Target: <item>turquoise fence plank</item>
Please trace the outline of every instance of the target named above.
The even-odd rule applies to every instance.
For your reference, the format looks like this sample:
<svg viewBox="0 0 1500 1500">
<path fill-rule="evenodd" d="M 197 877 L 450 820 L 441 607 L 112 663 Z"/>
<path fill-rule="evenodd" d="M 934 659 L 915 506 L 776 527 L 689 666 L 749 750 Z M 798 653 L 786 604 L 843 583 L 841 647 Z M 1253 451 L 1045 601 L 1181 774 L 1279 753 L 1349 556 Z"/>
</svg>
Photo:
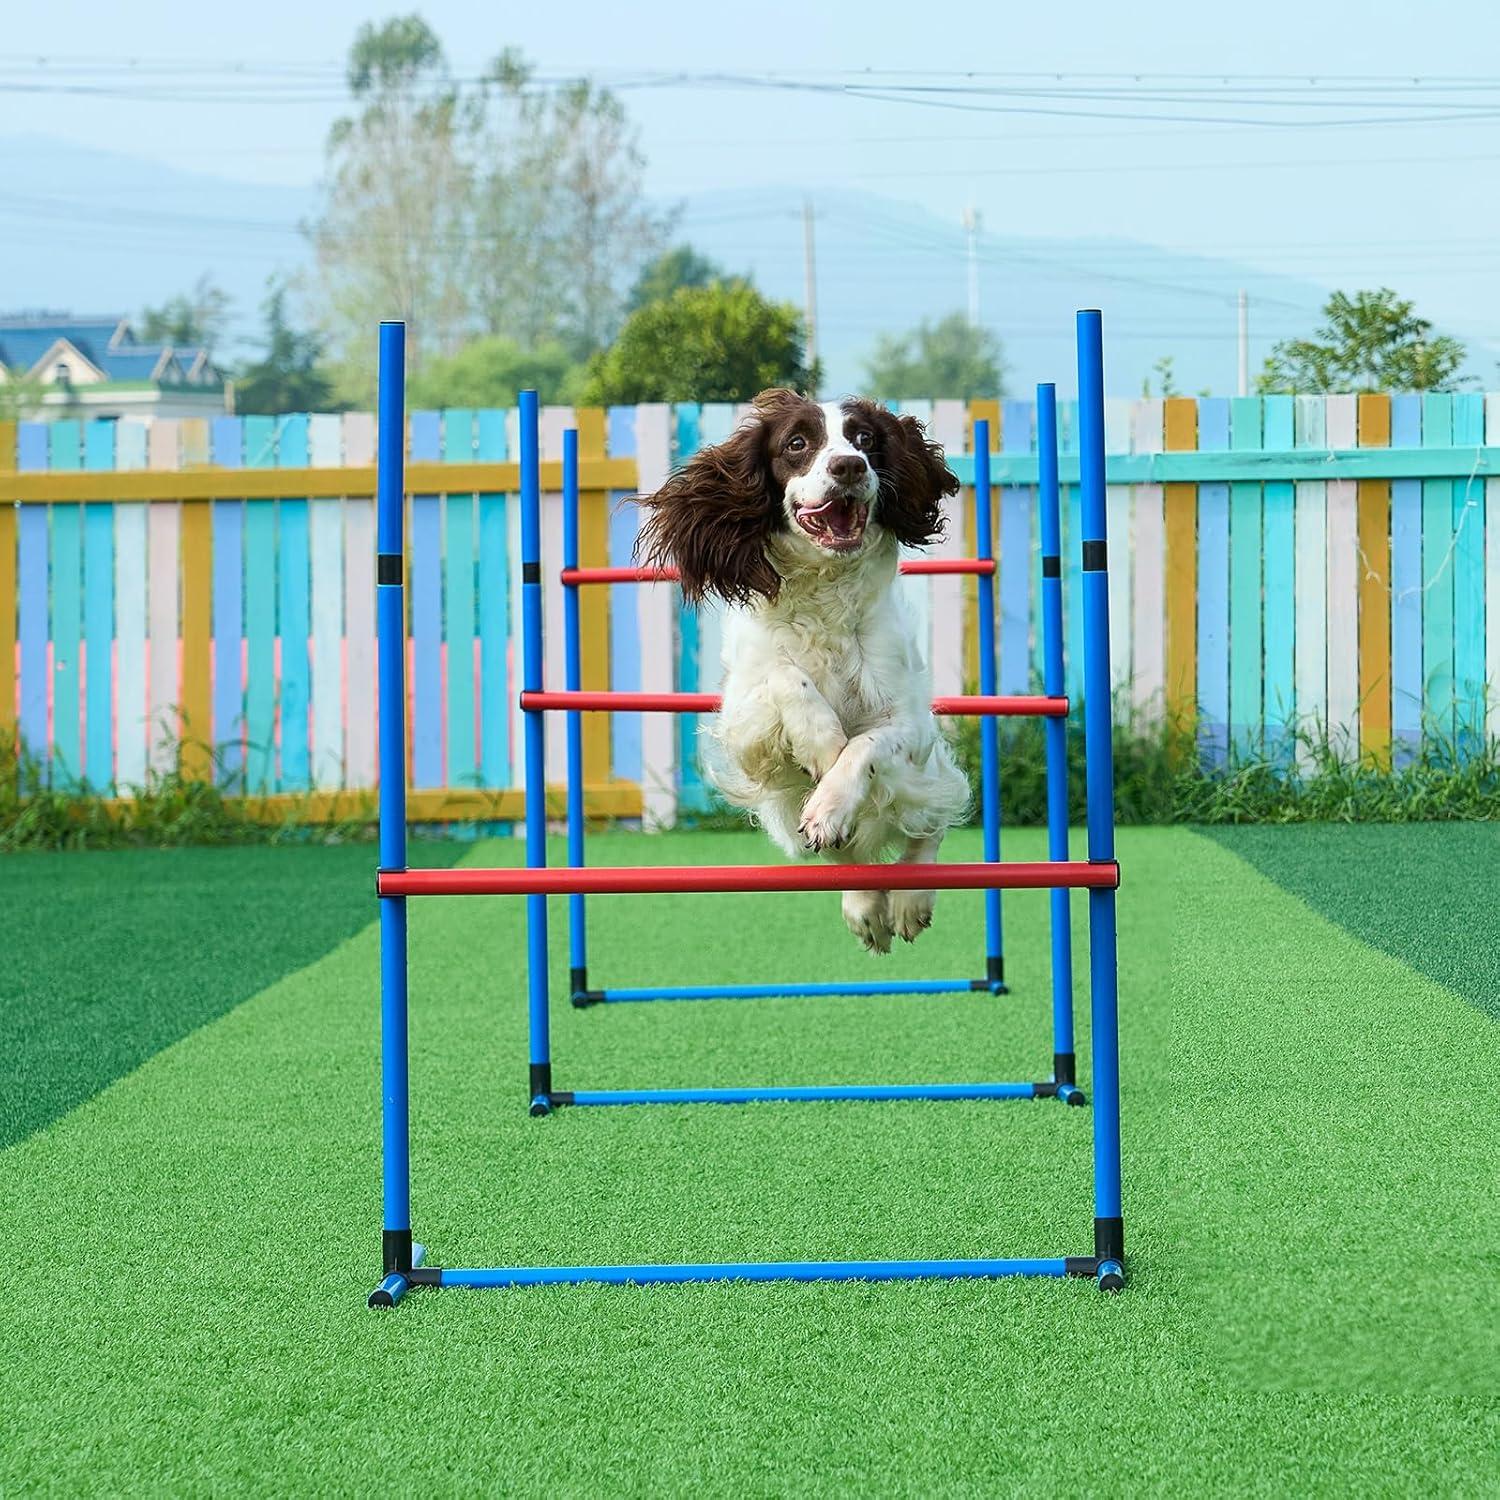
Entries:
<svg viewBox="0 0 1500 1500">
<path fill-rule="evenodd" d="M 444 572 L 446 596 L 445 618 L 447 646 L 447 785 L 474 786 L 478 779 L 474 672 L 476 628 L 474 502 L 469 495 L 449 495 L 444 503 Z"/>
<path fill-rule="evenodd" d="M 20 698 L 19 735 L 25 753 L 45 772 L 49 750 L 48 699 L 48 646 L 49 624 L 48 593 L 48 506 L 38 504 L 18 506 L 18 570 L 19 592 L 18 627 L 20 662 Z M 43 580 L 40 587 L 29 580 Z"/>
<path fill-rule="evenodd" d="M 1002 694 L 1025 694 L 1031 687 L 1030 655 L 1032 611 L 1033 575 L 1040 576 L 1033 545 L 1033 514 L 1037 505 L 1035 489 L 1008 485 L 1000 490 L 998 593 L 1000 617 L 998 691 Z M 1005 401 L 1002 408 L 1001 435 L 1002 452 L 1030 452 L 1033 442 L 1034 402 Z"/>
<path fill-rule="evenodd" d="M 1290 481 L 1271 481 L 1264 486 L 1263 501 L 1264 631 L 1264 709 L 1267 749 L 1270 754 L 1282 760 L 1291 750 L 1287 731 L 1295 710 L 1295 489 Z M 1294 440 L 1294 397 L 1274 396 L 1265 399 L 1263 441 L 1266 446 L 1290 447 Z"/>
<path fill-rule="evenodd" d="M 621 691 L 639 691 L 642 683 L 638 585 L 609 587 L 610 631 L 610 686 Z M 643 775 L 641 720 L 636 714 L 613 714 L 611 718 L 611 763 L 614 777 L 639 783 Z M 611 565 L 629 566 L 633 559 L 633 551 L 639 527 L 639 509 L 626 502 L 628 491 L 612 492 L 608 525 L 608 555 Z M 611 457 L 632 458 L 637 454 L 635 406 L 613 406 L 607 412 L 607 451 Z"/>
<path fill-rule="evenodd" d="M 675 407 L 676 427 L 676 458 L 679 465 L 687 461 L 702 446 L 727 434 L 727 426 L 722 419 L 725 409 L 720 403 L 701 407 L 695 404 L 679 404 Z M 698 715 L 679 715 L 679 807 L 686 812 L 701 812 L 708 806 L 707 791 L 703 784 L 698 762 Z M 679 647 L 678 670 L 678 691 L 698 692 L 700 677 L 700 634 L 698 613 L 684 605 L 679 611 L 678 632 Z"/>
<path fill-rule="evenodd" d="M 114 617 L 114 505 L 108 502 L 91 502 L 84 507 L 84 611 L 86 722 L 83 770 L 91 787 L 106 792 L 114 782 L 113 667 Z M 113 470 L 116 423 L 112 421 L 90 421 L 85 429 L 84 464 L 91 471 Z"/>
<path fill-rule="evenodd" d="M 51 561 L 53 681 L 53 716 L 51 778 L 53 786 L 75 786 L 81 780 L 82 766 L 80 723 L 81 691 L 80 661 L 82 638 L 82 507 L 76 504 L 52 505 Z"/>
<path fill-rule="evenodd" d="M 1424 730 L 1436 736 L 1440 749 L 1451 744 L 1454 731 L 1454 597 L 1452 555 L 1453 529 L 1453 482 L 1450 478 L 1423 481 L 1423 616 Z M 1453 397 L 1445 393 L 1427 393 L 1423 398 L 1423 446 L 1448 446 L 1451 442 Z"/>
<path fill-rule="evenodd" d="M 412 785 L 426 788 L 442 786 L 444 773 L 443 736 L 441 536 L 441 501 L 437 495 L 415 496 L 411 503 L 411 580 L 410 625 L 412 637 Z M 441 451 L 441 415 L 435 411 L 412 412 L 409 429 L 410 458 L 414 462 L 438 462 Z"/>
<path fill-rule="evenodd" d="M 475 459 L 475 412 L 471 409 L 453 408 L 446 409 L 440 414 L 442 433 L 442 457 L 445 462 L 469 462 Z"/>
<path fill-rule="evenodd" d="M 244 577 L 244 501 L 218 499 L 212 503 L 213 578 L 212 611 L 214 677 L 213 690 L 213 735 L 221 778 L 226 784 L 239 785 L 244 771 L 243 593 Z M 221 468 L 241 468 L 245 441 L 241 420 L 233 417 L 215 418 L 211 430 L 212 461 Z"/>
<path fill-rule="evenodd" d="M 310 697 L 311 683 L 310 640 L 311 634 L 309 516 L 307 499 L 293 498 L 279 501 L 279 549 L 278 566 L 281 655 L 280 706 L 279 720 L 280 759 L 277 786 L 283 791 L 303 791 L 310 787 Z M 306 467 L 309 462 L 308 418 L 301 413 L 282 417 L 277 437 L 277 462 L 279 467 Z"/>
<path fill-rule="evenodd" d="M 244 526 L 244 605 L 246 648 L 245 723 L 245 779 L 248 792 L 263 793 L 274 790 L 276 775 L 277 502 L 270 500 L 245 501 Z M 275 466 L 276 420 L 272 416 L 252 415 L 244 418 L 244 466 L 251 469 Z"/>
<path fill-rule="evenodd" d="M 1485 480 L 1468 478 L 1453 481 L 1454 686 L 1457 748 L 1462 756 L 1473 754 L 1483 740 L 1486 708 L 1485 616 Z M 1484 395 L 1466 391 L 1453 396 L 1453 441 L 1456 446 L 1480 445 L 1484 440 Z"/>
<path fill-rule="evenodd" d="M 1200 718 L 1200 745 L 1206 765 L 1222 766 L 1227 754 L 1229 713 L 1229 485 L 1219 483 L 1200 485 L 1198 500 L 1198 617 L 1197 621 L 1198 703 Z M 1199 450 L 1219 451 L 1229 449 L 1229 401 L 1224 398 L 1201 398 L 1198 402 Z"/>
<path fill-rule="evenodd" d="M 470 787 L 479 783 L 475 685 L 476 629 L 476 593 L 475 502 L 469 495 L 447 497 L 444 518 L 445 556 L 444 560 L 447 704 L 447 784 Z M 442 414 L 442 449 L 444 462 L 471 462 L 475 456 L 475 415 L 472 409 L 446 409 Z"/>
<path fill-rule="evenodd" d="M 1391 485 L 1391 619 L 1393 764 L 1398 768 L 1410 764 L 1421 746 L 1423 704 L 1423 590 L 1422 585 L 1423 511 L 1422 480 L 1397 479 Z M 1391 447 L 1416 449 L 1422 442 L 1422 397 L 1416 394 L 1396 394 L 1391 401 Z"/>
<path fill-rule="evenodd" d="M 503 494 L 485 494 L 478 497 L 479 552 L 478 559 L 478 627 L 480 642 L 480 778 L 487 788 L 509 787 L 512 777 L 510 663 L 510 582 L 507 501 Z M 476 459 L 488 462 L 504 461 L 507 455 L 506 412 L 488 408 L 476 414 Z"/>
<path fill-rule="evenodd" d="M 1263 637 L 1263 502 L 1260 484 L 1241 482 L 1230 487 L 1230 678 L 1229 717 L 1231 742 L 1236 753 L 1245 757 L 1262 748 L 1264 740 L 1263 697 L 1264 646 Z M 1239 451 L 1260 449 L 1262 441 L 1262 411 L 1259 397 L 1235 398 L 1231 404 L 1231 447 Z"/>
</svg>

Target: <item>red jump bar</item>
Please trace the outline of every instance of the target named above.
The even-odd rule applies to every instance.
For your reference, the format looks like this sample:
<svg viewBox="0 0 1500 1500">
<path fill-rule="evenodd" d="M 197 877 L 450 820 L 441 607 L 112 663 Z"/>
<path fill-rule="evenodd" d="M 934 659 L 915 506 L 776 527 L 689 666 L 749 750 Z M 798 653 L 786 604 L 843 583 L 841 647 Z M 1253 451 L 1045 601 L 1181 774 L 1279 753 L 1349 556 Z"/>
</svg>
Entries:
<svg viewBox="0 0 1500 1500">
<path fill-rule="evenodd" d="M 468 869 L 424 869 L 380 872 L 377 890 L 382 896 L 560 894 L 642 894 L 841 891 L 853 889 L 1114 889 L 1120 882 L 1117 862 L 1065 862 L 996 863 L 667 867 Z"/>
<path fill-rule="evenodd" d="M 666 582 L 676 581 L 679 575 L 677 569 L 630 566 L 604 566 L 596 567 L 564 568 L 560 573 L 561 583 L 572 586 L 602 584 Z M 993 575 L 997 569 L 994 559 L 978 558 L 922 558 L 901 561 L 899 571 L 906 575 Z"/>
<path fill-rule="evenodd" d="M 714 713 L 721 709 L 720 695 L 701 693 L 654 693 L 611 691 L 558 691 L 521 692 L 520 707 L 524 710 L 550 710 L 640 712 Z M 1069 711 L 1067 697 L 1025 696 L 969 696 L 936 697 L 931 705 L 934 713 L 947 716 L 1065 717 Z"/>
</svg>

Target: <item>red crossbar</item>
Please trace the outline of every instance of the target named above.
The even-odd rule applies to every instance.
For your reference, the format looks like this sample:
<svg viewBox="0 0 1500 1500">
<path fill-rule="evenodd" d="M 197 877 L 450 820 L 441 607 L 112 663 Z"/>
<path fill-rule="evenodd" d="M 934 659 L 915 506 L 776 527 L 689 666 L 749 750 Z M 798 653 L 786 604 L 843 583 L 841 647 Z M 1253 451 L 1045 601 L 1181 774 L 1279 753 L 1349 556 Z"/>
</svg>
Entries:
<svg viewBox="0 0 1500 1500">
<path fill-rule="evenodd" d="M 654 693 L 611 691 L 558 691 L 521 692 L 520 707 L 524 710 L 551 710 L 641 712 L 711 713 L 720 711 L 720 695 L 700 693 Z M 968 696 L 935 697 L 932 704 L 933 713 L 949 716 L 1063 717 L 1069 712 L 1067 697 L 1027 696 Z"/>
<path fill-rule="evenodd" d="M 677 569 L 631 566 L 562 568 L 560 575 L 563 584 L 573 586 L 603 584 L 665 582 L 677 581 L 679 575 Z M 899 571 L 906 575 L 993 575 L 996 570 L 995 560 L 986 558 L 921 558 L 901 561 Z"/>
<path fill-rule="evenodd" d="M 1120 880 L 1117 862 L 999 862 L 995 863 L 661 867 L 470 869 L 426 869 L 380 872 L 377 891 L 384 896 L 539 894 L 650 894 L 756 892 L 808 892 L 853 890 L 1117 888 Z"/>
</svg>

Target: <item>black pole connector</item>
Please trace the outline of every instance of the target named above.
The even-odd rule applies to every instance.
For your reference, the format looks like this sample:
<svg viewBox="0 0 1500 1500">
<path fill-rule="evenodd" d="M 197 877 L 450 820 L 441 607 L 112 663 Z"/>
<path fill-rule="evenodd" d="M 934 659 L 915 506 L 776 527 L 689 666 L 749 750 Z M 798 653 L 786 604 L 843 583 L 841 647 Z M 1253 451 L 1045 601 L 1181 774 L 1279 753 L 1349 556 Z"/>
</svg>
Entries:
<svg viewBox="0 0 1500 1500">
<path fill-rule="evenodd" d="M 986 962 L 986 976 L 989 983 L 994 984 L 1004 984 L 1004 961 L 1003 956 L 988 956 Z"/>
<path fill-rule="evenodd" d="M 1095 1230 L 1096 1259 L 1099 1261 L 1112 1260 L 1123 1263 L 1124 1255 L 1123 1221 L 1121 1217 L 1095 1217 Z"/>
<path fill-rule="evenodd" d="M 570 996 L 572 1004 L 579 1009 L 602 1002 L 604 991 L 588 989 L 587 967 L 572 967 L 570 971 Z"/>
<path fill-rule="evenodd" d="M 1054 1053 L 1053 1060 L 1053 1079 L 1056 1084 L 1076 1085 L 1075 1066 L 1075 1053 Z"/>
<path fill-rule="evenodd" d="M 550 1062 L 544 1063 L 531 1063 L 529 1069 L 530 1097 L 549 1097 L 552 1091 L 552 1071 Z"/>
<path fill-rule="evenodd" d="M 383 1274 L 388 1275 L 394 1272 L 406 1274 L 412 1270 L 412 1232 L 409 1228 L 401 1230 L 382 1230 L 382 1260 Z"/>
</svg>

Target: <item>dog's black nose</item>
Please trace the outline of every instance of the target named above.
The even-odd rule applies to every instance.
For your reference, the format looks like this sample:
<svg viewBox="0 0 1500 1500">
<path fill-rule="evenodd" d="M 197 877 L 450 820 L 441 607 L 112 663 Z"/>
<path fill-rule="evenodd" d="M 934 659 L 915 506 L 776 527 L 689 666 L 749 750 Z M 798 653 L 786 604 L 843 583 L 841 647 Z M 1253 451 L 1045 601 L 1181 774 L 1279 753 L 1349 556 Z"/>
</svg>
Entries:
<svg viewBox="0 0 1500 1500">
<path fill-rule="evenodd" d="M 855 454 L 839 454 L 831 457 L 828 462 L 827 469 L 829 476 L 838 483 L 851 484 L 863 479 L 866 471 L 866 463 L 862 456 Z"/>
</svg>

